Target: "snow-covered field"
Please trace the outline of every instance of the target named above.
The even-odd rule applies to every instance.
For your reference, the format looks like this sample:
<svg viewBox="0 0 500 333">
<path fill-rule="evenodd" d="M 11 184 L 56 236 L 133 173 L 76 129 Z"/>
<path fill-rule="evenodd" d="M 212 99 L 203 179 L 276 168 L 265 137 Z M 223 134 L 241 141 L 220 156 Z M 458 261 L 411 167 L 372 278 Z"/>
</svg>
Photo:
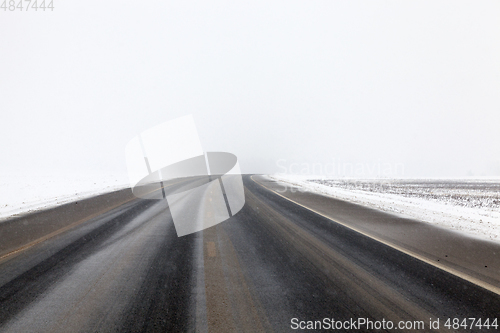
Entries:
<svg viewBox="0 0 500 333">
<path fill-rule="evenodd" d="M 127 179 L 122 175 L 93 175 L 89 174 L 85 175 L 32 175 L 2 174 L 0 177 L 0 222 L 9 218 L 45 209 L 69 202 L 128 187 Z"/>
<path fill-rule="evenodd" d="M 299 186 L 301 190 L 317 192 L 377 209 L 424 221 L 470 234 L 484 239 L 500 241 L 500 180 L 366 180 L 316 179 L 310 177 L 291 175 L 273 175 L 272 178 L 290 183 Z"/>
</svg>

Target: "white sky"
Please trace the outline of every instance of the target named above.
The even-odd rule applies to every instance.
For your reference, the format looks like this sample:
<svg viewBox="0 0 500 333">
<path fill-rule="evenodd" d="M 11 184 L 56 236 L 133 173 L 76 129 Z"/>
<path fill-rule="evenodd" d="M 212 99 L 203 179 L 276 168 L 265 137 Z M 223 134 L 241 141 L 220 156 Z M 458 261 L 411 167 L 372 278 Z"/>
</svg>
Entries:
<svg viewBox="0 0 500 333">
<path fill-rule="evenodd" d="M 230 151 L 239 157 L 242 171 L 269 173 L 280 171 L 276 163 L 325 163 L 333 161 L 372 163 L 404 163 L 406 177 L 458 177 L 467 175 L 500 176 L 500 1 L 174 1 L 54 1 L 54 12 L 0 12 L 0 173 L 109 173 L 126 174 L 125 145 L 136 134 L 159 123 L 193 113 L 205 151 Z"/>
</svg>

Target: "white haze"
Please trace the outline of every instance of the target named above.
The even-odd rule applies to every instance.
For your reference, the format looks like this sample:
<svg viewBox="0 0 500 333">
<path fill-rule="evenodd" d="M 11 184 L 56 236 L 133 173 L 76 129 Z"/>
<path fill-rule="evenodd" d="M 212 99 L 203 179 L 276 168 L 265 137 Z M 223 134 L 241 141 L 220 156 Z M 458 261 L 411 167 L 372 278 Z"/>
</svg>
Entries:
<svg viewBox="0 0 500 333">
<path fill-rule="evenodd" d="M 189 114 L 194 115 L 204 151 L 226 151 L 238 155 L 243 173 L 280 173 L 279 160 L 288 172 L 292 164 L 311 165 L 335 162 L 371 166 L 378 163 L 391 166 L 404 165 L 404 177 L 500 176 L 500 1 L 105 1 L 54 1 L 54 12 L 12 12 L 0 10 L 0 140 L 0 175 L 20 178 L 24 175 L 114 174 L 126 176 L 125 145 L 136 134 L 161 122 Z"/>
</svg>

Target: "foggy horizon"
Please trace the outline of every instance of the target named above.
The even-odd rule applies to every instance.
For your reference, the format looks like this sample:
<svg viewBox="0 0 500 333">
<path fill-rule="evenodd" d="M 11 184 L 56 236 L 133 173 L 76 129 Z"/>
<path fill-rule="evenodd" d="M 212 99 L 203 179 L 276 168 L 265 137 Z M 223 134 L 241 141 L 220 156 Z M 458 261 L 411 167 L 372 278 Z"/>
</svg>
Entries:
<svg viewBox="0 0 500 333">
<path fill-rule="evenodd" d="M 48 174 L 126 174 L 125 146 L 131 138 L 154 125 L 186 115 L 193 115 L 204 151 L 231 152 L 237 156 L 243 173 L 269 174 L 309 169 L 311 174 L 317 174 L 319 164 L 324 172 L 329 164 L 336 163 L 337 171 L 350 164 L 352 177 L 435 178 L 500 177 L 500 61 L 500 3 L 496 1 L 340 2 L 259 1 L 246 4 L 227 2 L 161 2 L 133 3 L 88 1 L 80 4 L 55 1 L 53 12 L 0 11 L 2 73 L 0 83 L 2 112 L 0 153 L 3 157 L 0 175 Z M 391 173 L 372 171 L 380 166 L 392 169 Z M 346 172 L 330 172 L 330 176 L 346 177 Z"/>
</svg>

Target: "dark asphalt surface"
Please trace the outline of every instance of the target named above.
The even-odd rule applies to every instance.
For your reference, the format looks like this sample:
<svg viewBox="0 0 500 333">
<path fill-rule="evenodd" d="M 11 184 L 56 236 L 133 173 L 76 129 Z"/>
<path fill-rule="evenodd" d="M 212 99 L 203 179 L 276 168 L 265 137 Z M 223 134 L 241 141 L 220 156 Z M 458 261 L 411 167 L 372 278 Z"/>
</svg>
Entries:
<svg viewBox="0 0 500 333">
<path fill-rule="evenodd" d="M 264 331 L 291 332 L 291 319 L 309 320 L 365 318 L 375 321 L 423 321 L 427 332 L 430 318 L 440 319 L 441 332 L 452 332 L 443 326 L 446 318 L 500 318 L 500 296 L 474 284 L 390 247 L 293 203 L 258 184 L 248 176 L 244 176 L 246 204 L 242 210 L 227 221 L 198 233 L 182 237 L 177 237 L 166 201 L 135 199 L 43 241 L 6 257 L 0 261 L 0 332 L 9 332 L 251 332 Z M 341 209 L 353 205 L 336 200 L 332 205 Z M 353 332 L 374 331 L 359 327 Z M 253 177 L 257 181 L 266 184 L 262 177 Z M 369 218 L 372 210 L 361 211 Z"/>
</svg>

